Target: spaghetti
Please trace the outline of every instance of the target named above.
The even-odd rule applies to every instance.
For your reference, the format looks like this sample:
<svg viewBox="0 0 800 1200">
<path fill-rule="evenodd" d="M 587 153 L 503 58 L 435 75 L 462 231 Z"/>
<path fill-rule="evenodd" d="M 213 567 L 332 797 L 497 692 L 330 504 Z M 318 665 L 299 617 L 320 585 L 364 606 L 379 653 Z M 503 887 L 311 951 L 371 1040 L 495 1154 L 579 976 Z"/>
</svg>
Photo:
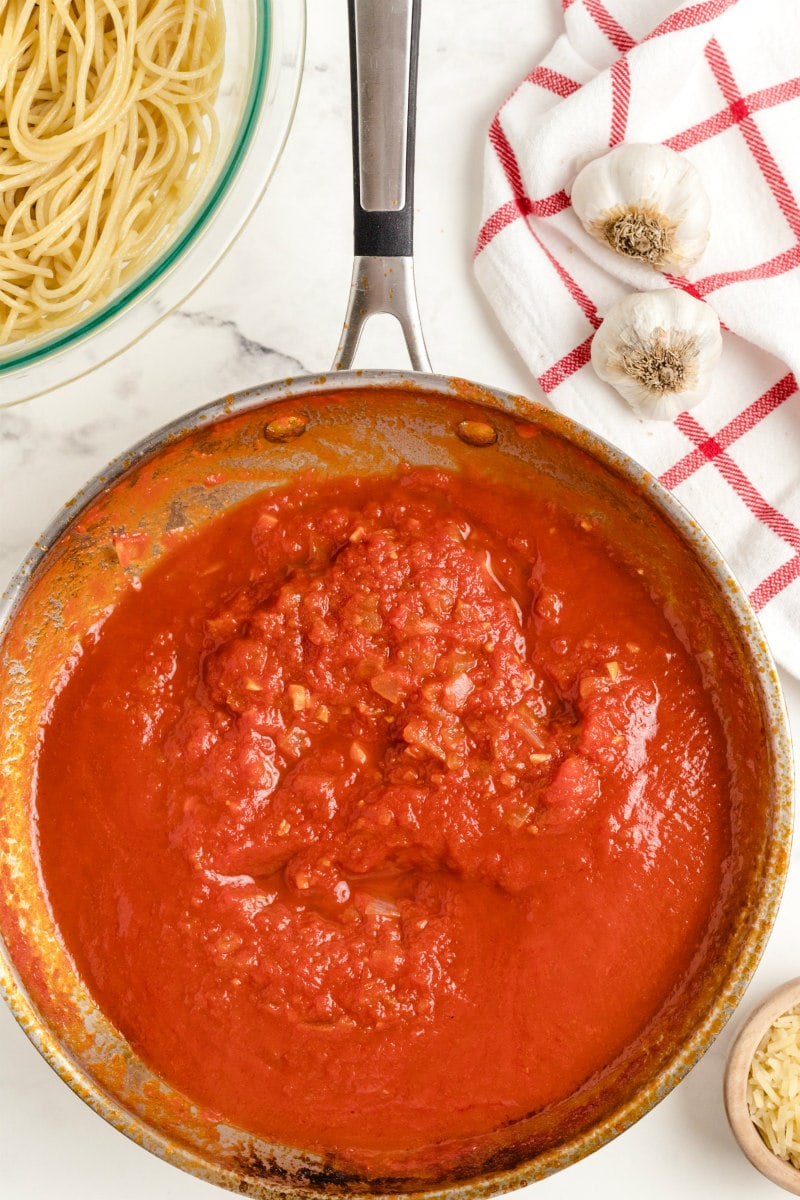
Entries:
<svg viewBox="0 0 800 1200">
<path fill-rule="evenodd" d="M 202 186 L 218 145 L 219 133 L 214 104 L 222 72 L 224 48 L 224 19 L 221 0 L 9 0 L 0 7 L 0 344 L 31 337 L 68 324 L 96 308 L 159 253 Z"/>
</svg>

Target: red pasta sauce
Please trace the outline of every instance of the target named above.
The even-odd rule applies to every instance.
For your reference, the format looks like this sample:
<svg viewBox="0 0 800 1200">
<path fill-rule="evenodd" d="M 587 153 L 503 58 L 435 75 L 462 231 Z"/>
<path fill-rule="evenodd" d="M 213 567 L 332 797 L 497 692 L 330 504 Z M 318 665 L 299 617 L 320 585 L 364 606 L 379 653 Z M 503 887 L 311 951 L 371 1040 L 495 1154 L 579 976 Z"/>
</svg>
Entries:
<svg viewBox="0 0 800 1200">
<path fill-rule="evenodd" d="M 723 731 L 681 630 L 641 575 L 622 564 L 592 521 L 563 514 L 544 493 L 521 510 L 518 495 L 431 470 L 409 469 L 390 479 L 302 481 L 285 493 L 262 494 L 216 519 L 156 564 L 84 643 L 78 662 L 48 715 L 38 767 L 36 806 L 43 879 L 65 943 L 98 1004 L 155 1072 L 230 1123 L 308 1150 L 390 1154 L 485 1133 L 567 1097 L 631 1046 L 690 968 L 715 914 L 730 850 L 729 779 Z"/>
</svg>

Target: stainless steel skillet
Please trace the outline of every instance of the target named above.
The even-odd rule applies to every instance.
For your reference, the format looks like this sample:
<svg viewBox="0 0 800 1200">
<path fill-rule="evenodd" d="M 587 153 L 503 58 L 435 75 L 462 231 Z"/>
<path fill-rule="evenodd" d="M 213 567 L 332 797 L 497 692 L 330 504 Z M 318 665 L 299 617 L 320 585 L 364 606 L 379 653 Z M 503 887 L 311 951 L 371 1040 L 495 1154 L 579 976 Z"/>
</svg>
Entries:
<svg viewBox="0 0 800 1200">
<path fill-rule="evenodd" d="M 334 373 L 279 382 L 222 399 L 151 436 L 98 476 L 44 533 L 3 599 L 0 662 L 2 797 L 0 801 L 0 984 L 23 1027 L 63 1078 L 103 1116 L 140 1143 L 178 1165 L 241 1194 L 491 1194 L 549 1174 L 614 1137 L 664 1095 L 701 1055 L 730 1014 L 757 962 L 777 908 L 788 859 L 791 766 L 785 717 L 769 652 L 747 603 L 715 549 L 676 502 L 624 455 L 551 411 L 503 392 L 430 374 L 414 298 L 412 259 L 413 121 L 419 4 L 404 0 L 351 0 L 356 214 L 356 256 L 349 309 Z M 484 482 L 514 480 L 522 501 L 544 473 L 568 513 L 606 513 L 609 536 L 633 569 L 642 569 L 682 621 L 724 715 L 737 713 L 730 757 L 747 799 L 737 827 L 739 865 L 720 931 L 705 950 L 685 988 L 663 1010 L 641 1046 L 553 1112 L 538 1114 L 477 1141 L 467 1152 L 408 1165 L 404 1174 L 363 1176 L 339 1156 L 313 1156 L 218 1123 L 152 1075 L 94 1005 L 61 945 L 38 878 L 35 836 L 28 804 L 40 726 L 65 661 L 105 612 L 173 544 L 248 494 L 290 483 L 300 470 L 327 476 L 392 472 L 405 462 L 479 471 Z M 362 323 L 375 311 L 391 311 L 403 326 L 414 372 L 350 371 Z M 136 546 L 135 554 L 119 554 L 119 545 Z"/>
</svg>

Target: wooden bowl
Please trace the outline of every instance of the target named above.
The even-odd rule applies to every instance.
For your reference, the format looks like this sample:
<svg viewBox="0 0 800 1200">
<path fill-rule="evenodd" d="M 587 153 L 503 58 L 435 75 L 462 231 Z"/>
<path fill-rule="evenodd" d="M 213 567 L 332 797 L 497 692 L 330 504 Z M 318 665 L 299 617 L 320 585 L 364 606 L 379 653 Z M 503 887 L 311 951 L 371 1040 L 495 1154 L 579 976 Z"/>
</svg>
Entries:
<svg viewBox="0 0 800 1200">
<path fill-rule="evenodd" d="M 729 1124 L 742 1150 L 753 1165 L 766 1177 L 792 1194 L 800 1196 L 800 1170 L 774 1153 L 763 1140 L 750 1115 L 747 1102 L 747 1084 L 752 1060 L 760 1041 L 773 1023 L 781 1016 L 800 1004 L 800 976 L 786 983 L 771 993 L 743 1025 L 730 1051 L 724 1081 L 724 1099 Z"/>
</svg>

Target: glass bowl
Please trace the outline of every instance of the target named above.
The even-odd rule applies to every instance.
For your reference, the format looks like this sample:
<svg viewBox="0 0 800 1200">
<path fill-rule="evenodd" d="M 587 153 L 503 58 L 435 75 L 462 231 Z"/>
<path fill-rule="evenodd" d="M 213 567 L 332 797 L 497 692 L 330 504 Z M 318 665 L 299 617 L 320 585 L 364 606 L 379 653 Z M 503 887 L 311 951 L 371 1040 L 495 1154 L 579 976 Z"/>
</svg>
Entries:
<svg viewBox="0 0 800 1200">
<path fill-rule="evenodd" d="M 201 283 L 234 241 L 260 199 L 276 167 L 294 115 L 303 64 L 306 26 L 305 0 L 222 0 L 226 24 L 225 64 L 216 105 L 221 135 L 214 162 L 202 189 L 180 221 L 167 247 L 121 287 L 100 307 L 80 316 L 72 324 L 0 347 L 0 408 L 43 394 L 91 370 L 130 346 L 180 303 Z"/>
</svg>

